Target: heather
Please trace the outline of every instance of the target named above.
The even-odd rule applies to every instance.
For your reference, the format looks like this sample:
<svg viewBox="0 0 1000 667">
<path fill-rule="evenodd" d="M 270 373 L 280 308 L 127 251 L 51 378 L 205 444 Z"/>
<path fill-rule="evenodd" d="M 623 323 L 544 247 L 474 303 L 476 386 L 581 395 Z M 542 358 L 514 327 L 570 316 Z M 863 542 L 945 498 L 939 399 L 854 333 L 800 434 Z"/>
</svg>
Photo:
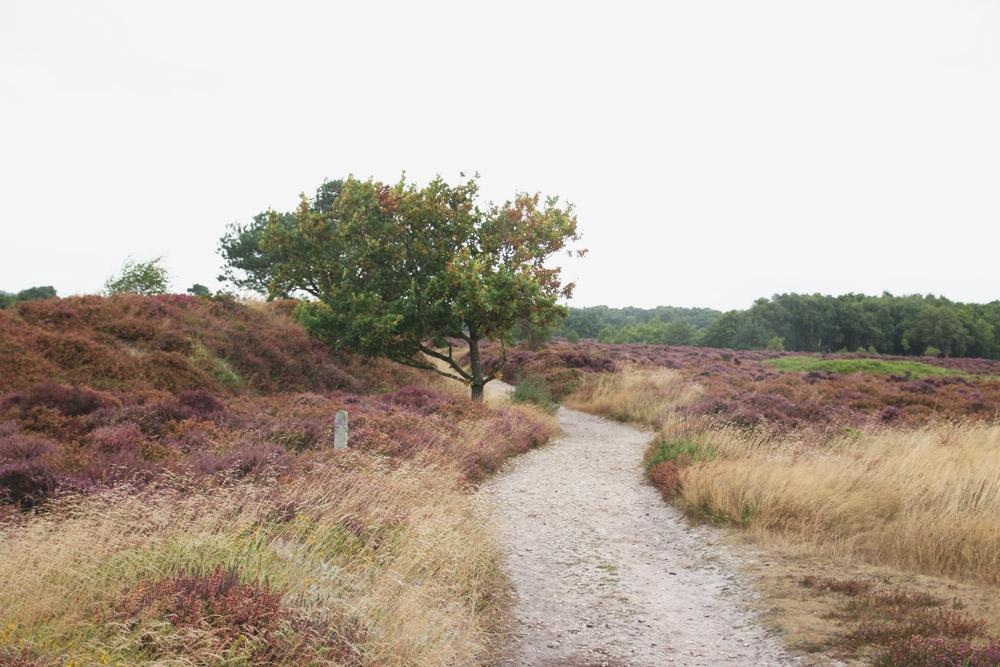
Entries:
<svg viewBox="0 0 1000 667">
<path fill-rule="evenodd" d="M 995 638 L 982 642 L 975 641 L 983 632 L 986 622 L 961 613 L 961 602 L 903 588 L 879 586 L 873 580 L 822 578 L 810 575 L 797 582 L 820 595 L 833 597 L 836 601 L 832 616 L 848 627 L 828 647 L 840 657 L 866 656 L 868 664 L 880 666 L 934 666 L 993 667 L 1000 661 L 1000 649 Z"/>
<path fill-rule="evenodd" d="M 246 304 L 226 298 L 119 296 L 25 302 L 0 315 L 0 369 L 0 584 L 0 664 L 46 665 L 85 664 L 475 664 L 490 653 L 502 621 L 504 588 L 491 537 L 466 490 L 513 456 L 542 443 L 556 432 L 553 421 L 511 403 L 488 406 L 437 389 L 426 375 L 386 362 L 337 353 L 305 335 L 292 317 L 292 304 Z M 335 452 L 332 437 L 338 409 L 350 414 L 349 449 Z"/>
<path fill-rule="evenodd" d="M 323 459 L 333 448 L 334 414 L 347 409 L 351 417 L 351 448 L 400 460 L 456 465 L 467 481 L 475 481 L 496 470 L 506 457 L 526 451 L 551 437 L 551 428 L 501 408 L 485 408 L 460 397 L 410 385 L 372 397 L 338 392 L 322 395 L 313 393 L 231 398 L 224 402 L 202 390 L 186 391 L 175 396 L 118 394 L 99 401 L 101 395 L 47 383 L 0 399 L 0 501 L 27 509 L 62 491 L 98 489 L 125 483 L 138 488 L 167 473 L 209 477 L 220 481 L 269 474 L 293 475 Z"/>
<path fill-rule="evenodd" d="M 367 391 L 374 387 L 370 380 L 350 372 L 351 360 L 307 336 L 290 315 L 295 304 L 284 302 L 248 305 L 228 297 L 208 298 L 174 294 L 145 297 L 129 293 L 110 297 L 90 296 L 34 300 L 17 304 L 12 311 L 0 311 L 0 392 L 24 391 L 37 384 L 52 382 L 108 391 L 178 391 L 199 389 L 218 394 L 258 394 L 283 391 Z"/>
<path fill-rule="evenodd" d="M 576 345 L 558 343 L 537 353 L 519 349 L 509 352 L 503 375 L 514 382 L 529 373 L 546 379 L 556 400 L 569 400 L 574 407 L 586 410 L 589 397 L 607 395 L 608 373 L 619 375 L 636 372 L 649 377 L 666 370 L 675 372 L 676 382 L 687 387 L 684 400 L 659 400 L 653 395 L 641 399 L 645 404 L 662 403 L 658 415 L 643 409 L 643 419 L 635 420 L 628 416 L 642 392 L 638 391 L 614 408 L 603 400 L 596 412 L 630 420 L 653 426 L 678 414 L 746 428 L 762 427 L 780 430 L 818 429 L 830 433 L 846 427 L 859 428 L 889 423 L 919 425 L 942 419 L 995 420 L 1000 408 L 1000 362 L 981 359 L 905 359 L 854 354 L 826 354 L 812 358 L 816 368 L 800 368 L 803 357 L 784 352 L 716 350 L 712 348 L 601 344 L 587 341 Z M 693 391 L 701 396 L 696 402 L 688 399 Z"/>
</svg>

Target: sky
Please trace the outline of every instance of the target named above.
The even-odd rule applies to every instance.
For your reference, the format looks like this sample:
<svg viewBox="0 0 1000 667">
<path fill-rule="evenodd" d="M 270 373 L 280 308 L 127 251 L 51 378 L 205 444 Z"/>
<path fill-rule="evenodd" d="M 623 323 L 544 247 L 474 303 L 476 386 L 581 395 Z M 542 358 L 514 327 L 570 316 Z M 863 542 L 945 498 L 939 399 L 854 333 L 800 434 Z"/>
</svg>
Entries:
<svg viewBox="0 0 1000 667">
<path fill-rule="evenodd" d="M 269 208 L 288 210 L 325 180 L 348 176 L 425 183 L 439 173 L 449 183 L 478 171 L 482 199 L 503 202 L 518 192 L 541 192 L 575 204 L 585 258 L 557 258 L 565 279 L 577 284 L 570 306 L 677 306 L 739 309 L 777 293 L 939 294 L 960 302 L 1000 300 L 1000 1 L 704 0 L 648 2 L 280 2 L 3 0 L 0 12 L 0 288 L 12 293 L 34 285 L 53 285 L 60 295 L 96 293 L 128 258 L 144 262 L 160 255 L 178 293 L 197 283 L 220 290 L 218 242 L 228 226 Z"/>
</svg>

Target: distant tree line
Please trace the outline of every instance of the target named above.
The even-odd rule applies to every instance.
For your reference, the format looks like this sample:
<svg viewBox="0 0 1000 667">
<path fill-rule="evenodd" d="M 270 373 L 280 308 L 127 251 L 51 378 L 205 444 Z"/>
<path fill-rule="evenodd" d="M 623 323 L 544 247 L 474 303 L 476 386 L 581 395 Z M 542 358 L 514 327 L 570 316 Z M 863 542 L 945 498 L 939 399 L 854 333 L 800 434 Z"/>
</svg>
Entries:
<svg viewBox="0 0 1000 667">
<path fill-rule="evenodd" d="M 667 306 L 645 309 L 635 307 L 613 308 L 602 306 L 582 308 L 570 307 L 568 316 L 559 327 L 555 327 L 540 337 L 546 339 L 554 335 L 563 337 L 572 342 L 583 337 L 609 343 L 642 343 L 672 345 L 691 345 L 696 343 L 702 331 L 713 321 L 722 315 L 721 311 L 704 308 L 688 308 Z M 515 329 L 514 334 L 518 340 L 531 340 L 539 337 L 539 332 L 524 327 Z"/>
<path fill-rule="evenodd" d="M 897 355 L 955 356 L 1000 359 L 1000 301 L 983 304 L 963 304 L 932 295 L 895 296 L 885 291 L 881 296 L 850 294 L 840 296 L 788 294 L 758 299 L 749 310 L 727 312 L 712 322 L 700 336 L 699 344 L 711 347 L 738 349 L 779 349 L 811 352 L 860 351 Z"/>
<path fill-rule="evenodd" d="M 0 309 L 6 309 L 11 307 L 20 302 L 46 298 L 52 298 L 56 296 L 56 290 L 51 286 L 34 286 L 16 293 L 11 293 L 0 290 Z"/>
</svg>

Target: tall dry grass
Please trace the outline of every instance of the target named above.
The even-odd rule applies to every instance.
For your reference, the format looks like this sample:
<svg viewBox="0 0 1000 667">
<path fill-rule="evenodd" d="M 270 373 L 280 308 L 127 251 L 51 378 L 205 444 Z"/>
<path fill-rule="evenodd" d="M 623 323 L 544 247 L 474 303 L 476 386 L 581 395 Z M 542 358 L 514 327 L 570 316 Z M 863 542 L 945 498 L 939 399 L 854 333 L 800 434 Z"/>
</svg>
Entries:
<svg viewBox="0 0 1000 667">
<path fill-rule="evenodd" d="M 868 433 L 850 432 L 822 446 L 805 444 L 801 438 L 780 439 L 729 429 L 703 432 L 700 441 L 715 448 L 718 459 L 686 468 L 678 503 L 689 512 L 708 518 L 744 524 L 762 539 L 797 544 L 818 553 L 850 557 L 930 574 L 942 574 L 1000 585 L 1000 424 L 938 424 L 916 430 L 884 430 Z"/>
<path fill-rule="evenodd" d="M 490 532 L 475 515 L 471 497 L 462 492 L 457 469 L 395 465 L 358 453 L 341 455 L 302 478 L 275 487 L 247 484 L 200 490 L 180 478 L 140 494 L 117 490 L 54 507 L 46 514 L 0 528 L 0 628 L 7 627 L 2 643 L 9 648 L 28 646 L 48 664 L 215 664 L 251 664 L 253 658 L 234 649 L 219 655 L 198 651 L 210 638 L 189 627 L 182 635 L 161 620 L 118 620 L 114 612 L 122 597 L 137 584 L 221 565 L 239 569 L 248 580 L 267 580 L 297 617 L 332 634 L 346 650 L 343 664 L 390 665 L 471 665 L 482 659 L 501 607 L 494 602 L 504 588 Z M 302 655 L 286 655 L 269 664 L 304 665 Z"/>
<path fill-rule="evenodd" d="M 568 407 L 625 422 L 631 422 L 653 427 L 658 426 L 673 407 L 692 404 L 703 394 L 703 388 L 685 379 L 679 371 L 657 367 L 646 367 L 626 366 L 617 373 L 596 375 L 562 402 Z"/>
</svg>

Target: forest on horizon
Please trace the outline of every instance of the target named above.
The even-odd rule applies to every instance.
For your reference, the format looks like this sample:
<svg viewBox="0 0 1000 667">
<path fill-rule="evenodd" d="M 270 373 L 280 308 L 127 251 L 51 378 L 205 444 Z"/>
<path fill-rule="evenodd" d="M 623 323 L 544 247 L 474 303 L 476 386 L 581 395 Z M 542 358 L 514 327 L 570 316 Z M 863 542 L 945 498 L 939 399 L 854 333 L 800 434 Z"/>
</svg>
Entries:
<svg viewBox="0 0 1000 667">
<path fill-rule="evenodd" d="M 905 356 L 937 356 L 1000 359 L 1000 299 L 986 304 L 954 302 L 943 296 L 919 295 L 896 296 L 886 292 L 878 296 L 858 294 L 831 295 L 787 293 L 758 299 L 750 309 L 725 312 L 710 308 L 663 306 L 652 308 L 595 306 L 570 308 L 563 324 L 541 333 L 542 338 L 558 336 L 574 339 L 592 339 L 604 343 L 641 343 L 665 345 L 690 345 L 739 350 L 778 350 L 812 352 L 857 352 Z M 10 308 L 20 302 L 57 296 L 52 286 L 35 286 L 16 293 L 0 291 L 0 308 Z M 514 332 L 521 341 L 533 335 L 525 326 Z"/>
</svg>

